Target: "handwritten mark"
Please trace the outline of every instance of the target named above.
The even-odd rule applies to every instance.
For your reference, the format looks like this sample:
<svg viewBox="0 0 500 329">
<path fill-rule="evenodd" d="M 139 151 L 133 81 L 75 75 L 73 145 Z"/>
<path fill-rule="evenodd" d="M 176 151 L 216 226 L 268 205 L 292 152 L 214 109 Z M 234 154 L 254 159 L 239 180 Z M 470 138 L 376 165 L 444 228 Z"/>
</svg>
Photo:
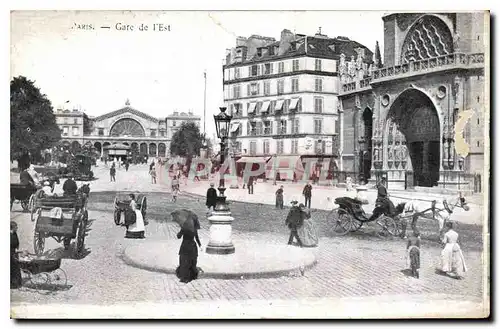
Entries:
<svg viewBox="0 0 500 329">
<path fill-rule="evenodd" d="M 470 147 L 469 146 L 463 137 L 463 132 L 466 125 L 470 119 L 474 114 L 474 110 L 467 110 L 460 113 L 457 121 L 455 125 L 455 149 L 458 155 L 465 157 L 469 154 Z"/>
</svg>

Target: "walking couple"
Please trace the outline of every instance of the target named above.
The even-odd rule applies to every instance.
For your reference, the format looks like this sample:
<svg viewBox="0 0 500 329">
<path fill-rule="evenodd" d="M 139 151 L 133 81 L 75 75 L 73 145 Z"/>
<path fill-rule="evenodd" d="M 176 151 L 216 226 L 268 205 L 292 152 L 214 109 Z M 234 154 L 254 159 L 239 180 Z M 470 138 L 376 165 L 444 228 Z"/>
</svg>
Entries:
<svg viewBox="0 0 500 329">
<path fill-rule="evenodd" d="M 318 234 L 315 226 L 311 218 L 309 210 L 302 204 L 296 205 L 299 203 L 296 201 L 292 201 L 292 207 L 289 212 L 286 219 L 285 224 L 290 230 L 290 235 L 288 243 L 291 246 L 295 237 L 299 246 L 302 247 L 316 247 L 318 244 Z"/>
</svg>

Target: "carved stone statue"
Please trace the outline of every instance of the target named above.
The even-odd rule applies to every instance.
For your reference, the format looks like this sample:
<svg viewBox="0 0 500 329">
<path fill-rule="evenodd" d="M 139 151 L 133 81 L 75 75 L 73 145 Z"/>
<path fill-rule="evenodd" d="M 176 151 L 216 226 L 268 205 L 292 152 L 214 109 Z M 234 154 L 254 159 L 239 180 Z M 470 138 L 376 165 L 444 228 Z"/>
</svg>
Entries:
<svg viewBox="0 0 500 329">
<path fill-rule="evenodd" d="M 453 48 L 454 46 L 453 52 L 460 52 L 460 36 L 458 32 L 455 32 L 453 38 Z"/>
<path fill-rule="evenodd" d="M 356 62 L 356 68 L 359 70 L 363 69 L 363 60 L 361 52 L 358 52 Z"/>
<path fill-rule="evenodd" d="M 354 56 L 351 56 L 351 60 L 349 64 L 349 74 L 352 78 L 353 77 L 356 75 L 356 64 Z"/>
<path fill-rule="evenodd" d="M 340 56 L 339 71 L 340 74 L 343 75 L 347 73 L 347 66 L 345 58 L 345 54 L 342 53 Z"/>
</svg>

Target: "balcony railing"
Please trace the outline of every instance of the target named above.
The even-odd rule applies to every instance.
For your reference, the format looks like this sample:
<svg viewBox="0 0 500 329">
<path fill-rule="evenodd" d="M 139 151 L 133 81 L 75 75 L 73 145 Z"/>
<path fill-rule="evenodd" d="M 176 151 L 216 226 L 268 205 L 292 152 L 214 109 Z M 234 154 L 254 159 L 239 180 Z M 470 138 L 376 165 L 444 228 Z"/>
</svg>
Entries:
<svg viewBox="0 0 500 329">
<path fill-rule="evenodd" d="M 408 76 L 427 73 L 444 70 L 452 68 L 474 68 L 484 66 L 484 53 L 474 53 L 470 54 L 460 53 L 451 54 L 427 59 L 389 67 L 385 67 L 374 71 L 372 76 L 359 80 L 346 83 L 342 85 L 342 93 L 349 93 L 361 91 L 370 88 L 370 84 L 377 80 L 384 80 Z"/>
</svg>

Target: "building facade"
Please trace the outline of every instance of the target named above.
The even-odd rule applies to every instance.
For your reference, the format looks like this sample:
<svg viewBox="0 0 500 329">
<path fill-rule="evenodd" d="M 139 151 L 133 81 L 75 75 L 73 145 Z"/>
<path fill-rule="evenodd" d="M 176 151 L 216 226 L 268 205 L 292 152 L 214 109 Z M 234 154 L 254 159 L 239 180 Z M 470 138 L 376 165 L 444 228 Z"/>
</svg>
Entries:
<svg viewBox="0 0 500 329">
<path fill-rule="evenodd" d="M 339 68 L 342 84 L 340 94 L 341 148 L 342 170 L 354 171 L 375 182 L 377 177 L 386 176 L 392 189 L 410 189 L 416 186 L 429 188 L 437 186 L 448 189 L 473 189 L 473 174 L 483 174 L 485 142 L 489 124 L 485 121 L 488 109 L 485 100 L 485 45 L 489 32 L 486 18 L 482 13 L 456 13 L 434 14 L 416 13 L 387 15 L 383 17 L 384 31 L 384 60 L 367 71 L 352 61 L 343 61 Z M 457 152 L 456 144 L 468 144 L 468 150 Z"/>
<path fill-rule="evenodd" d="M 153 157 L 165 157 L 169 156 L 170 141 L 173 134 L 184 121 L 195 121 L 199 127 L 200 117 L 192 114 L 175 112 L 164 119 L 151 116 L 132 107 L 127 99 L 124 107 L 114 111 L 95 117 L 89 117 L 87 131 L 84 128 L 85 114 L 79 109 L 58 109 L 55 114 L 57 122 L 62 132 L 62 142 L 71 145 L 90 145 L 95 147 L 102 157 L 107 157 L 106 146 L 114 144 L 123 144 L 135 149 L 138 154 Z"/>
<path fill-rule="evenodd" d="M 230 133 L 229 149 L 232 155 L 251 159 L 253 157 L 316 157 L 321 162 L 336 159 L 338 154 L 338 137 L 340 133 L 338 97 L 340 85 L 338 71 L 338 66 L 342 53 L 353 56 L 363 55 L 363 65 L 368 66 L 372 60 L 372 53 L 366 47 L 344 37 L 332 38 L 318 33 L 314 36 L 294 34 L 287 30 L 283 30 L 279 41 L 272 38 L 253 35 L 248 38 L 239 37 L 236 41 L 236 47 L 227 51 L 226 63 L 223 67 L 224 102 L 233 118 Z"/>
</svg>

